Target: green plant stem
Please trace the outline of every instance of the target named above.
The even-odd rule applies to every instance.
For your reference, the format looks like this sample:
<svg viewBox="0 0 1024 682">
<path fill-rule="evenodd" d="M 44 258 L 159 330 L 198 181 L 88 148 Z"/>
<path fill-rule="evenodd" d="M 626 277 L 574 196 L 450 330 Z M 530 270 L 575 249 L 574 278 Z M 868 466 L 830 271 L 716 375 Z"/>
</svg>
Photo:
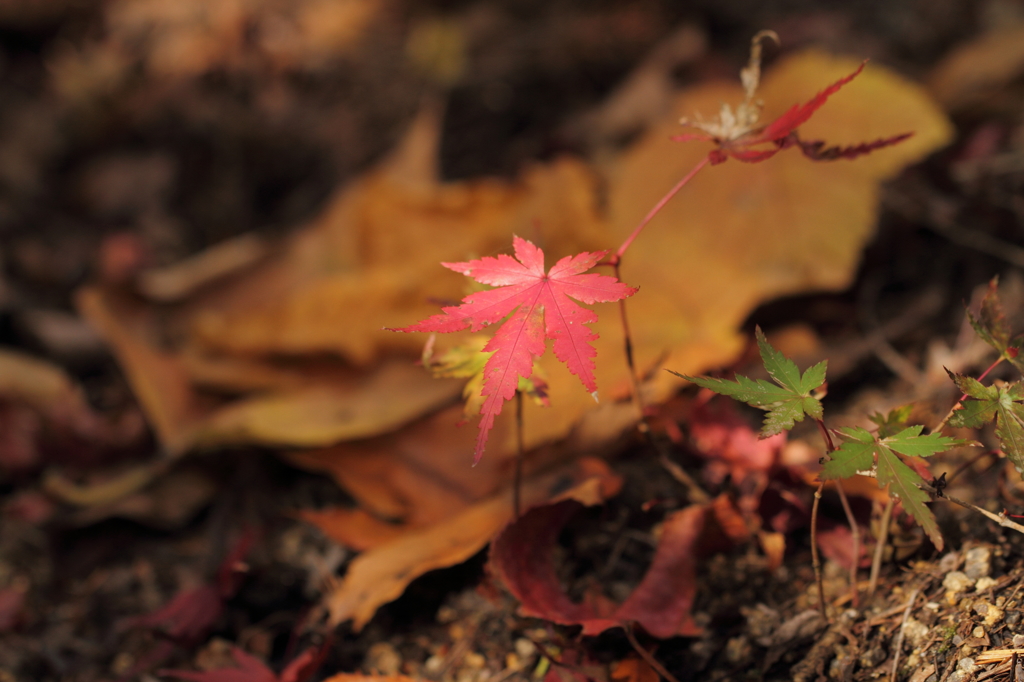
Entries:
<svg viewBox="0 0 1024 682">
<path fill-rule="evenodd" d="M 828 616 L 824 592 L 822 568 L 819 550 L 817 540 L 817 520 L 824 483 L 823 481 L 819 485 L 814 494 L 814 500 L 812 505 L 810 537 L 812 556 L 812 563 L 815 575 L 819 603 L 819 607 L 823 617 L 827 620 Z"/>
<path fill-rule="evenodd" d="M 519 519 L 521 512 L 521 488 L 524 457 L 523 401 L 522 392 L 516 389 L 516 425 L 517 447 L 517 455 L 514 468 L 513 491 L 513 510 L 514 518 Z"/>
<path fill-rule="evenodd" d="M 817 522 L 824 484 L 822 480 L 815 492 L 812 506 L 810 524 L 812 563 L 815 575 L 818 595 L 819 606 L 823 617 L 828 619 L 824 591 L 822 567 L 817 538 Z M 836 449 L 830 433 L 821 419 L 815 419 L 816 423 L 824 438 L 828 455 L 832 454 Z M 854 590 L 856 584 L 854 580 Z"/>
<path fill-rule="evenodd" d="M 895 499 L 891 494 L 883 512 L 880 524 L 880 529 L 873 556 L 869 579 L 868 594 L 870 600 L 874 595 L 877 585 L 886 542 L 895 504 Z"/>
<path fill-rule="evenodd" d="M 929 432 L 934 433 L 940 432 L 944 428 L 948 421 L 966 398 L 968 397 L 966 393 L 963 393 L 958 400 L 941 421 Z M 1004 358 L 1000 356 L 980 375 L 977 378 L 978 382 L 982 380 L 1002 362 Z"/>
<path fill-rule="evenodd" d="M 617 265 L 625 253 L 640 233 L 646 226 L 664 207 L 692 178 L 709 163 L 710 157 L 705 156 L 699 163 L 665 194 L 645 216 L 618 249 L 613 258 L 612 263 Z"/>
</svg>

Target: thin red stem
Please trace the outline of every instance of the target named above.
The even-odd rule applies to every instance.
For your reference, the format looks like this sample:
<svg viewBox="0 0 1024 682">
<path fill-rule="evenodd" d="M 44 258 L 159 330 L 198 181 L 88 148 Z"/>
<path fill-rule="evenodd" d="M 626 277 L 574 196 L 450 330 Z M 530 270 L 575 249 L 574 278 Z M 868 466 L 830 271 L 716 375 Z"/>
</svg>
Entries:
<svg viewBox="0 0 1024 682">
<path fill-rule="evenodd" d="M 709 163 L 709 157 L 705 156 L 699 163 L 661 198 L 640 222 L 634 230 L 618 249 L 615 254 L 614 259 L 614 263 L 620 260 L 636 238 L 646 226 L 664 207 L 697 173 Z"/>
</svg>

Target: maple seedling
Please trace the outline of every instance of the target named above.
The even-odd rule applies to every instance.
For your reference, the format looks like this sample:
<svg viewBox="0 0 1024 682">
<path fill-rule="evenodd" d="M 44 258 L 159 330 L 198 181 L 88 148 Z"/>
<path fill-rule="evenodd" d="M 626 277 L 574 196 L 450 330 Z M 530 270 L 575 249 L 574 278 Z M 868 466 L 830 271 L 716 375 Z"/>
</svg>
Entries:
<svg viewBox="0 0 1024 682">
<path fill-rule="evenodd" d="M 880 487 L 885 487 L 900 500 L 905 511 L 913 517 L 937 547 L 942 549 L 943 541 L 933 514 L 926 504 L 930 496 L 921 488 L 927 484 L 919 473 L 905 463 L 900 456 L 925 458 L 970 442 L 942 436 L 938 433 L 922 434 L 923 425 L 907 425 L 910 409 L 897 409 L 884 416 L 876 415 L 869 417 L 878 427 L 875 433 L 859 427 L 830 431 L 824 428 L 820 389 L 825 385 L 826 361 L 821 362 L 801 373 L 794 362 L 772 347 L 758 326 L 756 336 L 764 368 L 775 383 L 738 376 L 735 381 L 675 374 L 705 388 L 768 412 L 761 433 L 762 438 L 790 430 L 807 416 L 817 421 L 829 445 L 828 460 L 824 462 L 820 476 L 822 480 L 844 479 L 859 474 L 874 476 Z M 834 447 L 831 434 L 840 437 L 841 445 Z"/>
<path fill-rule="evenodd" d="M 504 403 L 515 396 L 521 379 L 532 377 L 534 361 L 545 353 L 547 340 L 552 340 L 555 355 L 597 400 L 597 387 L 594 374 L 596 350 L 591 343 L 599 337 L 587 325 L 597 321 L 597 313 L 576 303 L 614 302 L 633 295 L 637 290 L 610 276 L 587 272 L 609 252 L 586 252 L 562 258 L 545 273 L 543 251 L 527 240 L 513 236 L 514 258 L 505 254 L 463 262 L 441 263 L 445 267 L 496 288 L 471 293 L 457 306 L 443 307 L 443 312 L 413 325 L 391 331 L 448 333 L 468 329 L 475 332 L 494 324 L 503 322 L 482 350 L 492 354 L 483 365 L 479 433 L 474 455 L 474 464 L 482 456 L 490 430 Z"/>
</svg>

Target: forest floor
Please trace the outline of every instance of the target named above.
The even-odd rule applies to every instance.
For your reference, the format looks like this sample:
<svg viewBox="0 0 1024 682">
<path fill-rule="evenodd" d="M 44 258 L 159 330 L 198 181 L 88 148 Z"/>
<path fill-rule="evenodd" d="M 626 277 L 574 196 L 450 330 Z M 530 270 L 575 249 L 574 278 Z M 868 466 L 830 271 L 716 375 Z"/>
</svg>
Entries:
<svg viewBox="0 0 1024 682">
<path fill-rule="evenodd" d="M 118 291 L 155 347 L 188 355 L 182 318 L 190 303 L 165 304 L 144 272 L 166 268 L 219 243 L 251 234 L 274 245 L 327 213 L 335 190 L 362 179 L 395 147 L 425 100 L 445 101 L 437 163 L 444 182 L 513 181 L 527 166 L 570 154 L 596 164 L 636 141 L 672 89 L 737 75 L 757 30 L 778 31 L 786 53 L 812 46 L 878 63 L 929 87 L 955 126 L 951 144 L 880 185 L 876 235 L 863 251 L 852 284 L 839 291 L 807 291 L 763 303 L 745 317 L 744 333 L 758 325 L 803 367 L 826 357 L 830 365 L 826 417 L 845 426 L 860 416 L 914 401 L 918 423 L 935 425 L 958 399 L 942 367 L 978 374 L 993 360 L 965 322 L 964 306 L 977 305 L 995 276 L 1014 332 L 1024 320 L 1024 51 L 997 47 L 1004 34 L 1024 46 L 1024 8 L 1009 0 L 869 1 L 823 10 L 814 2 L 608 2 L 493 0 L 325 3 L 181 2 L 177 13 L 145 1 L 19 0 L 0 6 L 0 346 L 0 403 L 0 681 L 171 679 L 159 670 L 215 670 L 238 663 L 236 646 L 279 671 L 306 651 L 318 659 L 310 670 L 191 679 L 320 680 L 342 672 L 464 682 L 531 680 L 836 680 L 894 679 L 921 682 L 1024 679 L 1024 534 L 947 500 L 932 502 L 946 544 L 940 551 L 900 509 L 886 518 L 886 494 L 862 484 L 849 492 L 862 543 L 856 558 L 846 513 L 832 486 L 825 488 L 819 522 L 826 615 L 821 614 L 808 528 L 820 443 L 813 425 L 802 425 L 767 455 L 753 436 L 761 415 L 687 389 L 658 408 L 653 435 L 671 461 L 631 426 L 587 449 L 536 457 L 555 466 L 597 453 L 622 490 L 572 516 L 550 550 L 559 586 L 577 603 L 621 603 L 645 579 L 670 515 L 699 500 L 683 469 L 728 510 L 702 532 L 726 543 L 691 542 L 693 565 L 679 583 L 692 594 L 687 635 L 657 638 L 637 626 L 584 637 L 577 626 L 524 615 L 484 549 L 413 579 L 357 627 L 349 620 L 333 624 L 324 601 L 370 538 L 342 547 L 302 514 L 365 503 L 330 466 L 296 466 L 295 445 L 232 439 L 175 452 L 172 410 L 154 416 L 124 349 L 86 323 L 82 290 Z M 931 476 L 946 475 L 946 493 L 994 513 L 1024 514 L 1024 485 L 988 431 L 962 432 L 986 447 L 960 448 L 929 463 Z M 227 403 L 265 375 L 227 362 L 213 399 Z M 268 353 L 290 372 L 329 363 L 316 348 L 297 365 Z M 462 508 L 504 488 L 470 482 Z M 727 369 L 757 375 L 753 344 Z M 451 424 L 457 389 L 429 404 Z M 724 464 L 701 439 L 732 438 Z M 884 537 L 873 595 L 868 576 L 879 536 Z M 145 482 L 109 476 L 142 462 Z M 976 45 L 957 72 L 948 61 L 962 45 Z M 627 102 L 625 123 L 606 103 Z"/>
</svg>

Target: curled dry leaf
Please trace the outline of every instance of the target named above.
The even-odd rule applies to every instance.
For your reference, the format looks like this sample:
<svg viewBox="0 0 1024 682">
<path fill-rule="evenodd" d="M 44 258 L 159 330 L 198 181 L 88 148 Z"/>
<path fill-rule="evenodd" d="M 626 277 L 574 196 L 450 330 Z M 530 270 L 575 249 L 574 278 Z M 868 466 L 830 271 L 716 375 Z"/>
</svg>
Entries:
<svg viewBox="0 0 1024 682">
<path fill-rule="evenodd" d="M 356 631 L 364 626 L 380 606 L 399 597 L 412 580 L 428 571 L 457 564 L 468 559 L 485 546 L 514 516 L 512 490 L 506 488 L 494 496 L 470 506 L 462 512 L 429 527 L 411 531 L 392 542 L 364 552 L 351 563 L 344 579 L 323 598 L 333 625 L 352 619 Z M 600 460 L 585 458 L 548 473 L 529 478 L 523 484 L 521 498 L 524 508 L 542 504 L 554 498 L 579 500 L 585 504 L 595 504 L 616 493 L 621 485 L 619 478 Z"/>
<path fill-rule="evenodd" d="M 1000 93 L 1005 91 L 1008 85 L 1024 73 L 1024 27 L 1017 25 L 991 31 L 951 51 L 933 69 L 928 79 L 929 87 L 937 99 L 951 111 L 960 111 L 978 103 L 993 104 L 1012 107 L 1012 98 L 1000 97 Z"/>
<path fill-rule="evenodd" d="M 87 288 L 78 292 L 79 309 L 111 345 L 160 440 L 173 456 L 196 446 L 228 445 L 235 443 L 317 446 L 386 433 L 452 400 L 460 391 L 457 381 L 436 381 L 406 361 L 391 361 L 364 373 L 327 361 L 317 361 L 285 371 L 250 361 L 228 361 L 219 374 L 210 370 L 208 362 L 198 364 L 204 382 L 236 380 L 251 387 L 276 386 L 277 391 L 263 391 L 231 402 L 201 391 L 190 378 L 188 354 L 164 351 L 152 340 L 159 332 L 152 310 L 130 303 L 125 297 L 97 288 Z"/>
<path fill-rule="evenodd" d="M 92 410 L 85 398 L 83 391 L 62 369 L 48 362 L 16 351 L 0 350 L 0 467 L 11 469 L 26 469 L 42 464 L 47 455 L 64 460 L 86 460 L 97 450 L 125 447 L 143 436 L 143 425 L 136 413 L 127 413 L 118 421 L 108 419 Z"/>
<path fill-rule="evenodd" d="M 660 541 L 650 568 L 641 582 L 625 602 L 608 610 L 600 604 L 573 603 L 561 588 L 553 561 L 558 536 L 565 523 L 581 508 L 581 502 L 574 500 L 565 500 L 530 510 L 504 530 L 491 545 L 490 564 L 492 571 L 522 603 L 521 611 L 524 615 L 541 618 L 560 624 L 583 626 L 583 635 L 593 635 L 634 621 L 652 635 L 660 638 L 697 635 L 700 629 L 689 614 L 696 591 L 696 568 L 700 553 L 700 542 L 708 509 L 706 505 L 693 505 L 670 515 L 663 523 Z"/>
</svg>

